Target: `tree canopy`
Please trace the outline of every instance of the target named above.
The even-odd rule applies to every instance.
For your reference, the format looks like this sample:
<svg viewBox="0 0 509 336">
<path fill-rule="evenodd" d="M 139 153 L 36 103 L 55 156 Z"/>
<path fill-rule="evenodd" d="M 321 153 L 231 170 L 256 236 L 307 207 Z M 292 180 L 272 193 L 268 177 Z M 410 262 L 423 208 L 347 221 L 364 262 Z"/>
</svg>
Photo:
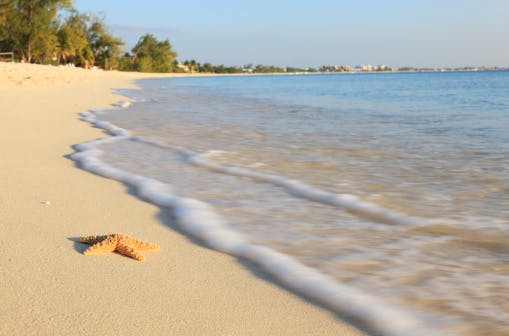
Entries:
<svg viewBox="0 0 509 336">
<path fill-rule="evenodd" d="M 132 50 L 133 55 L 132 58 L 132 68 L 137 71 L 146 72 L 160 72 L 162 73 L 171 71 L 173 67 L 172 65 L 173 61 L 177 55 L 175 51 L 172 50 L 172 47 L 168 39 L 159 42 L 152 34 L 146 34 L 140 38 L 138 42 Z"/>
<path fill-rule="evenodd" d="M 112 69 L 117 68 L 118 62 L 118 58 L 122 52 L 120 47 L 125 43 L 122 40 L 111 35 L 107 30 L 102 19 L 96 17 L 92 19 L 88 32 L 88 40 L 94 56 L 95 57 L 96 65 L 100 66 L 105 69 Z"/>
<path fill-rule="evenodd" d="M 55 19 L 59 8 L 69 8 L 71 4 L 69 0 L 3 0 L 0 12 L 0 23 L 3 23 L 1 29 L 0 37 L 2 37 L 2 46 L 7 46 L 16 52 L 19 58 L 26 62 L 33 62 L 35 57 L 40 62 L 44 62 L 47 55 L 55 50 L 57 43 L 56 33 L 57 27 Z"/>
<path fill-rule="evenodd" d="M 57 63 L 67 63 L 71 62 L 77 65 L 88 66 L 94 63 L 95 58 L 87 36 L 88 32 L 88 16 L 73 12 L 60 26 L 57 32 L 58 44 L 56 51 Z"/>
<path fill-rule="evenodd" d="M 114 69 L 117 65 L 117 60 L 121 53 L 120 46 L 124 44 L 120 39 L 115 37 L 108 32 L 101 18 L 79 13 L 73 8 L 71 0 L 0 0 L 0 51 L 15 51 L 16 59 L 27 62 L 66 64 L 70 63 L 86 67 L 94 65 L 107 69 Z"/>
</svg>

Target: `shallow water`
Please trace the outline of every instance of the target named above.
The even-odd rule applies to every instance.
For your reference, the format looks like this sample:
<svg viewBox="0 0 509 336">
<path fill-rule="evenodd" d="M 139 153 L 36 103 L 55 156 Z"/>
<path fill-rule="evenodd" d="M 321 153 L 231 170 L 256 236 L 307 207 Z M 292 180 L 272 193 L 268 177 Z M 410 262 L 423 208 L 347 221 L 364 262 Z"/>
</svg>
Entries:
<svg viewBox="0 0 509 336">
<path fill-rule="evenodd" d="M 438 331 L 474 335 L 509 334 L 509 100 L 509 72 L 484 73 L 380 74 L 187 78 L 161 79 L 140 81 L 141 90 L 124 92 L 138 101 L 128 108 L 100 113 L 97 117 L 129 130 L 139 138 L 128 138 L 100 146 L 104 153 L 101 158 L 108 165 L 167 183 L 178 197 L 193 198 L 209 204 L 230 229 L 242 234 L 247 240 L 286 254 L 350 287 L 377 298 L 385 304 L 403 309 L 423 318 Z M 233 172 L 226 167 L 243 168 Z"/>
</svg>

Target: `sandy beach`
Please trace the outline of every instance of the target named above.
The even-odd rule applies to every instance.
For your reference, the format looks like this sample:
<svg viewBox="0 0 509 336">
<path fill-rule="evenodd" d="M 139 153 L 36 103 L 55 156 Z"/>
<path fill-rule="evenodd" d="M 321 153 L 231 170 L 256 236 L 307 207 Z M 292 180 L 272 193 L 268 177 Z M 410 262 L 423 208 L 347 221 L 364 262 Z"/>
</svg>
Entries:
<svg viewBox="0 0 509 336">
<path fill-rule="evenodd" d="M 67 156 L 73 152 L 72 145 L 104 136 L 103 132 L 78 119 L 78 113 L 94 108 L 105 108 L 125 98 L 112 93 L 113 88 L 133 88 L 132 80 L 152 76 L 141 74 L 95 71 L 72 68 L 35 65 L 0 63 L 0 108 L 2 119 L 0 126 L 0 213 L 2 232 L 0 247 L 0 295 L 2 302 L 0 309 L 0 335 L 358 335 L 362 333 L 330 312 L 320 308 L 266 280 L 264 275 L 235 258 L 209 249 L 173 229 L 170 210 L 160 209 L 131 195 L 124 185 L 92 174 L 78 168 Z M 144 253 L 147 261 L 138 262 L 120 255 L 85 256 L 81 253 L 88 246 L 76 242 L 76 237 L 116 232 L 124 233 L 159 245 L 161 251 Z"/>
</svg>

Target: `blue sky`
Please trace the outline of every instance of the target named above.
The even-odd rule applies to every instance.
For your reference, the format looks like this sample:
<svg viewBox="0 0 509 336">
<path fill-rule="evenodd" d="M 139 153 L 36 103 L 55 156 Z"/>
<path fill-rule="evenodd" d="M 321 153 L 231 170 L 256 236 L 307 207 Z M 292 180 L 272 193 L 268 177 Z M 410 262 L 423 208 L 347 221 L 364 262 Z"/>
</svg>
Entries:
<svg viewBox="0 0 509 336">
<path fill-rule="evenodd" d="M 257 64 L 261 63 L 285 66 L 317 66 L 325 64 L 385 64 L 397 67 L 409 65 L 416 66 L 435 66 L 492 65 L 509 66 L 509 0 L 335 0 L 255 0 L 187 0 L 183 1 L 159 0 L 128 0 L 116 1 L 94 0 L 75 0 L 75 7 L 82 12 L 104 13 L 106 22 L 114 34 L 123 38 L 130 49 L 143 33 L 151 33 L 162 39 L 168 38 L 179 55 L 178 60 L 193 59 L 198 61 L 229 65 Z"/>
</svg>

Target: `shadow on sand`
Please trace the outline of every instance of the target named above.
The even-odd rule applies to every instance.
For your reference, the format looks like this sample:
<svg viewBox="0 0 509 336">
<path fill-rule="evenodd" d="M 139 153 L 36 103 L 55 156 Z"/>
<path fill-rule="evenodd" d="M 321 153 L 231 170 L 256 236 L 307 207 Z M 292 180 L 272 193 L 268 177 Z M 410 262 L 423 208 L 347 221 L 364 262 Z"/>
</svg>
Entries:
<svg viewBox="0 0 509 336">
<path fill-rule="evenodd" d="M 89 247 L 91 246 L 80 242 L 80 237 L 68 237 L 68 241 L 69 240 L 74 242 L 73 246 L 75 250 L 76 251 L 81 254 Z"/>
</svg>

